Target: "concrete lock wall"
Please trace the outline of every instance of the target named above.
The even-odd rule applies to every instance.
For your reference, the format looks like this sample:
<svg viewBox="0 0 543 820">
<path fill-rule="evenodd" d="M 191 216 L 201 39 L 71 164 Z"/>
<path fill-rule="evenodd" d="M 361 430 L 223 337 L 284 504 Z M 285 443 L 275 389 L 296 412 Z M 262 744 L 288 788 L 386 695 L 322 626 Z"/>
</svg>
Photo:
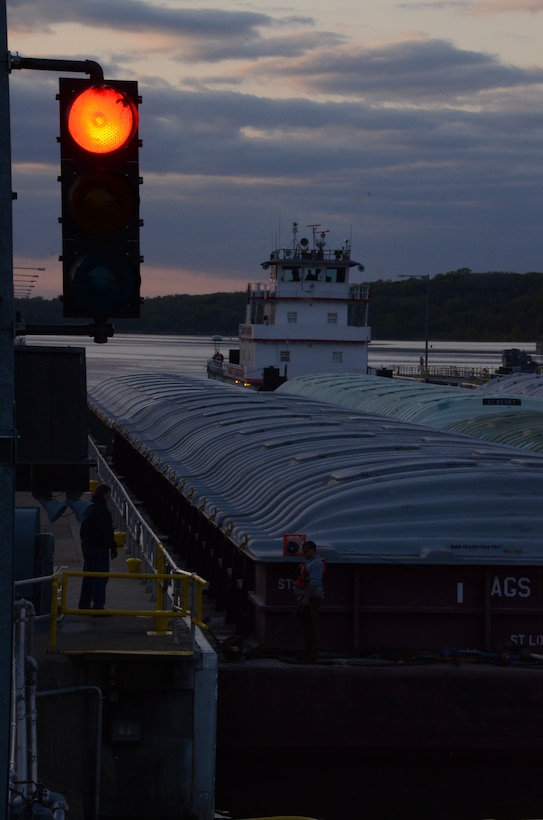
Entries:
<svg viewBox="0 0 543 820">
<path fill-rule="evenodd" d="M 210 652 L 192 658 L 158 657 L 153 654 L 126 654 L 120 653 L 61 654 L 40 658 L 40 692 L 48 695 L 38 699 L 40 779 L 60 790 L 72 808 L 70 817 L 95 817 L 96 800 L 104 817 L 157 816 L 183 818 L 211 818 L 213 803 L 213 770 L 216 714 L 216 660 Z"/>
</svg>

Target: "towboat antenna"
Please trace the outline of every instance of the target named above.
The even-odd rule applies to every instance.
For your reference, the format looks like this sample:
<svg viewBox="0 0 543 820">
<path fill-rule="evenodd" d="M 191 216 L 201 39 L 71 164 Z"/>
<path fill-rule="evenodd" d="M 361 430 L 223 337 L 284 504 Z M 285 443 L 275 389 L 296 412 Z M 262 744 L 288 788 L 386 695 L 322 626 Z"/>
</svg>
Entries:
<svg viewBox="0 0 543 820">
<path fill-rule="evenodd" d="M 315 251 L 316 247 L 316 229 L 320 227 L 320 224 L 312 224 L 306 226 L 312 229 L 313 237 L 313 248 Z"/>
<path fill-rule="evenodd" d="M 321 252 L 324 248 L 326 244 L 326 234 L 330 231 L 327 229 L 325 230 L 320 231 L 320 239 L 318 243 L 318 247 Z"/>
<path fill-rule="evenodd" d="M 292 226 L 292 246 L 294 251 L 296 248 L 297 239 L 296 239 L 298 231 L 298 222 L 293 221 Z"/>
</svg>

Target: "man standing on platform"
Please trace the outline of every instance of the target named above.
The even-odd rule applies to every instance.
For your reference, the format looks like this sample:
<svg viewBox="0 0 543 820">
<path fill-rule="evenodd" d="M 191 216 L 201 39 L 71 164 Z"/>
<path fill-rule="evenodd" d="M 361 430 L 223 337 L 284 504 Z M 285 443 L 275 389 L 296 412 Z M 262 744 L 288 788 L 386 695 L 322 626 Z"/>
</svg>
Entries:
<svg viewBox="0 0 543 820">
<path fill-rule="evenodd" d="M 111 487 L 102 483 L 97 488 L 92 497 L 90 506 L 81 525 L 80 532 L 81 543 L 84 559 L 83 571 L 109 573 L 109 559 L 117 556 L 112 517 L 107 505 L 107 501 L 111 496 Z M 79 603 L 79 609 L 86 609 L 103 610 L 105 605 L 105 594 L 108 577 L 99 578 L 95 577 L 83 577 Z"/>
</svg>

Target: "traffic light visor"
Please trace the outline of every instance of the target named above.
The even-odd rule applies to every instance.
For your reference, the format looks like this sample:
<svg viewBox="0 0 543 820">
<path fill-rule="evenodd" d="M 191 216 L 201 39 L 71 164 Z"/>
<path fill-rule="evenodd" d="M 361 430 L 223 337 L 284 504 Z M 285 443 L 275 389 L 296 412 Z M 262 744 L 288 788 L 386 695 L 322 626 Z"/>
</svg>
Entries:
<svg viewBox="0 0 543 820">
<path fill-rule="evenodd" d="M 116 89 L 106 85 L 89 87 L 76 97 L 70 107 L 68 115 L 68 131 L 75 142 L 83 149 L 91 153 L 106 154 L 118 150 L 128 143 L 137 131 L 138 123 L 138 115 L 137 108 L 127 95 Z"/>
</svg>

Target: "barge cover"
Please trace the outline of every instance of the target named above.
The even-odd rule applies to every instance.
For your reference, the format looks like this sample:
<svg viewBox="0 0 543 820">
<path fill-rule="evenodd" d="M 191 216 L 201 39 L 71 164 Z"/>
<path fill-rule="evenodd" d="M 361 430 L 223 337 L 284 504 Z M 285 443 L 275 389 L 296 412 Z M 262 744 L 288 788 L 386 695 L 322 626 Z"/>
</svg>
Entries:
<svg viewBox="0 0 543 820">
<path fill-rule="evenodd" d="M 191 565 L 208 578 L 217 573 L 216 589 L 238 629 L 252 630 L 258 641 L 270 641 L 293 606 L 292 580 L 300 558 L 283 553 L 283 544 L 290 534 L 303 534 L 316 541 L 330 567 L 325 604 L 322 611 L 322 649 L 358 654 L 377 644 L 421 646 L 436 649 L 448 644 L 488 649 L 498 646 L 543 646 L 543 504 L 543 458 L 539 455 L 295 395 L 256 393 L 209 380 L 166 374 L 127 374 L 95 386 L 89 399 L 92 411 L 113 436 L 119 469 L 170 538 Z M 291 630 L 279 640 L 282 648 L 297 645 Z"/>
</svg>

